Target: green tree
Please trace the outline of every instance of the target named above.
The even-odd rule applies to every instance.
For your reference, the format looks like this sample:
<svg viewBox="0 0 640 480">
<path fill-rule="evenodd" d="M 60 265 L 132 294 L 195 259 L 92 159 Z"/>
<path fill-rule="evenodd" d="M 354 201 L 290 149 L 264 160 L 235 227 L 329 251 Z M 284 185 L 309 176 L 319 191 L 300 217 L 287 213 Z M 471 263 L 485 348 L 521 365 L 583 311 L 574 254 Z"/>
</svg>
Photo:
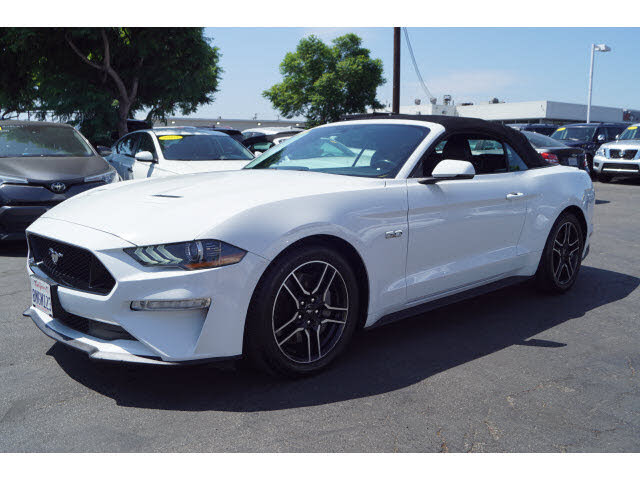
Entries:
<svg viewBox="0 0 640 480">
<path fill-rule="evenodd" d="M 36 85 L 38 108 L 75 122 L 81 122 L 84 129 L 97 131 L 108 126 L 120 135 L 127 133 L 127 119 L 143 109 L 149 111 L 148 119 L 163 118 L 178 111 L 185 115 L 193 112 L 201 105 L 212 102 L 218 88 L 221 71 L 219 64 L 219 52 L 203 34 L 203 28 L 137 28 L 110 27 L 106 28 L 7 28 L 20 42 L 16 50 L 37 52 L 38 58 L 32 64 Z"/>
<path fill-rule="evenodd" d="M 379 86 L 384 84 L 382 60 L 370 58 L 370 51 L 362 46 L 362 39 L 354 34 L 348 34 L 334 39 L 330 47 L 314 35 L 301 39 L 295 52 L 287 53 L 280 65 L 280 71 L 284 79 L 263 92 L 263 96 L 271 101 L 273 105 L 286 118 L 300 115 L 307 117 L 307 124 L 311 126 L 338 120 L 342 115 L 365 112 L 367 108 L 383 108 L 376 98 L 376 91 Z"/>
<path fill-rule="evenodd" d="M 5 119 L 35 108 L 37 97 L 37 85 L 35 69 L 39 57 L 33 51 L 26 47 L 34 45 L 34 36 L 23 34 L 14 29 L 6 28 L 0 28 L 0 119 Z"/>
</svg>

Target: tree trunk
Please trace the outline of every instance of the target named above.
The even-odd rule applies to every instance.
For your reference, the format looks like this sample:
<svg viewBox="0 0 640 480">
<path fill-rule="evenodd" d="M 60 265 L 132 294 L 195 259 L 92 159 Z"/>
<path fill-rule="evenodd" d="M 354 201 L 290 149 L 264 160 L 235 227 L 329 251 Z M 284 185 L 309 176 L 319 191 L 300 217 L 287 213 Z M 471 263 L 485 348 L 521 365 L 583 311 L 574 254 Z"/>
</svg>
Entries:
<svg viewBox="0 0 640 480">
<path fill-rule="evenodd" d="M 128 128 L 127 121 L 129 114 L 130 107 L 130 103 L 123 99 L 119 99 L 118 116 L 118 136 L 119 138 L 123 136 L 128 133 Z"/>
</svg>

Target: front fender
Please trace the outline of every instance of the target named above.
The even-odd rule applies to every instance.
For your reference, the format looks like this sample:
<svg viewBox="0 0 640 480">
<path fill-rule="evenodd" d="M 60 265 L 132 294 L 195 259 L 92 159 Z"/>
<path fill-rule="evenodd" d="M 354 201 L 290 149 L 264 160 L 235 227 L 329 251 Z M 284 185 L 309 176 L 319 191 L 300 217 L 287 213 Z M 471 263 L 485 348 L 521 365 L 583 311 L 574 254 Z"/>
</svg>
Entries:
<svg viewBox="0 0 640 480">
<path fill-rule="evenodd" d="M 367 189 L 316 195 L 267 203 L 244 211 L 209 230 L 200 234 L 200 238 L 216 238 L 246 250 L 271 261 L 287 248 L 302 239 L 317 235 L 327 235 L 337 237 L 351 244 L 362 258 L 369 276 L 370 300 L 369 313 L 389 309 L 406 301 L 405 275 L 407 240 L 407 199 L 405 182 L 382 182 Z M 387 239 L 385 233 L 394 230 L 401 230 L 406 233 L 397 238 Z"/>
</svg>

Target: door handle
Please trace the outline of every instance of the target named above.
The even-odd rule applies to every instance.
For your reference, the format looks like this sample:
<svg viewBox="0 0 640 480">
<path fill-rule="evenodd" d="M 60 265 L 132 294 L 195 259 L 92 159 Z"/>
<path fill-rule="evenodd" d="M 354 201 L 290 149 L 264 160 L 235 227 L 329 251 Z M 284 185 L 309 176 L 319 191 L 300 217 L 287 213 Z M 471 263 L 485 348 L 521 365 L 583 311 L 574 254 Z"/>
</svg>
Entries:
<svg viewBox="0 0 640 480">
<path fill-rule="evenodd" d="M 506 194 L 506 199 L 509 199 L 516 198 L 524 196 L 524 193 L 518 192 L 512 192 Z"/>
</svg>

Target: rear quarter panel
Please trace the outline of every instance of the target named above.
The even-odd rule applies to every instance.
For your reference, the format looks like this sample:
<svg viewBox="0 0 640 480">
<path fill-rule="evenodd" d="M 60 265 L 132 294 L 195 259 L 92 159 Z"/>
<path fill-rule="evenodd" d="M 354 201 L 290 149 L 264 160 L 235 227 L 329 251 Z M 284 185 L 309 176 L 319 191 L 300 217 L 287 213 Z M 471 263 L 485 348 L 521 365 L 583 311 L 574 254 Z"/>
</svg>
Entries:
<svg viewBox="0 0 640 480">
<path fill-rule="evenodd" d="M 586 172 L 572 167 L 558 166 L 537 169 L 533 169 L 528 172 L 527 185 L 527 207 L 525 221 L 518 246 L 518 255 L 531 255 L 531 260 L 527 266 L 525 274 L 533 275 L 536 271 L 540 256 L 552 226 L 562 211 L 571 206 L 575 206 L 581 209 L 587 224 L 586 241 L 584 245 L 588 245 L 589 238 L 593 230 L 593 214 L 595 202 L 595 195 L 593 185 L 589 176 Z"/>
</svg>

